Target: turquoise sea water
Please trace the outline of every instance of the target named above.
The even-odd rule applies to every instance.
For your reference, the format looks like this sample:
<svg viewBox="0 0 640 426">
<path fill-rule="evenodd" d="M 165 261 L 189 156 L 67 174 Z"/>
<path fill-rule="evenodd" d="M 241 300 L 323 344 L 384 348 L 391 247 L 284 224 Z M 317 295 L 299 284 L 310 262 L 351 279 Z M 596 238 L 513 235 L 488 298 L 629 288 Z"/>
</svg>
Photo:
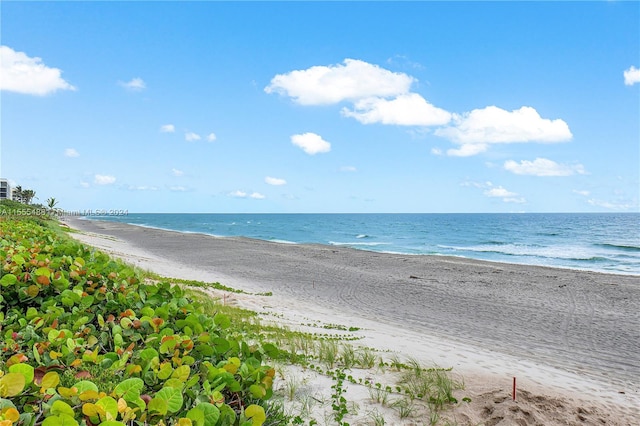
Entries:
<svg viewBox="0 0 640 426">
<path fill-rule="evenodd" d="M 447 255 L 494 261 L 579 269 L 615 273 L 640 275 L 640 214 L 364 214 L 129 214 L 122 216 L 92 216 L 87 219 L 107 220 L 183 232 L 191 232 L 222 236 L 239 236 L 292 244 L 311 243 L 341 246 L 374 251 L 421 255 Z"/>
</svg>

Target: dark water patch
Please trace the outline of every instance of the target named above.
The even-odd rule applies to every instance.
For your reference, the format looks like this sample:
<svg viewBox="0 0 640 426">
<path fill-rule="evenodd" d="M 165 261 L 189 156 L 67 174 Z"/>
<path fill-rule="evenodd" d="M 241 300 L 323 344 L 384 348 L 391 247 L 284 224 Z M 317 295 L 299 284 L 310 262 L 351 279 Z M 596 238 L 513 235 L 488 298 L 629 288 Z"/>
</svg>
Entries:
<svg viewBox="0 0 640 426">
<path fill-rule="evenodd" d="M 601 244 L 596 244 L 596 246 L 607 248 L 611 248 L 619 250 L 634 252 L 640 252 L 640 247 L 631 245 L 609 244 L 611 243 L 599 243 Z"/>
</svg>

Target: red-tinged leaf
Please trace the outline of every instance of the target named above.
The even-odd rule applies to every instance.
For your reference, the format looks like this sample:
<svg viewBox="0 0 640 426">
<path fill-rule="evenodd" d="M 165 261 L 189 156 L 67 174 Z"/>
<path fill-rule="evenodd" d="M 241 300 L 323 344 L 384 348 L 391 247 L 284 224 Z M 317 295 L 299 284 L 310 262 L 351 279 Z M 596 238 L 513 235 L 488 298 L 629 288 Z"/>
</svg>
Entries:
<svg viewBox="0 0 640 426">
<path fill-rule="evenodd" d="M 44 285 L 48 285 L 51 283 L 49 278 L 48 276 L 40 275 L 41 276 L 37 276 L 36 280 L 38 284 Z"/>
<path fill-rule="evenodd" d="M 34 369 L 34 383 L 38 386 L 40 386 L 43 378 L 47 371 L 47 367 L 41 366 Z"/>
<path fill-rule="evenodd" d="M 77 379 L 88 379 L 92 378 L 92 375 L 87 371 L 81 371 L 77 373 L 76 372 L 75 377 Z"/>
<path fill-rule="evenodd" d="M 9 367 L 15 364 L 21 363 L 29 360 L 28 359 L 24 354 L 16 354 L 9 358 L 9 359 L 6 364 L 8 368 Z"/>
</svg>

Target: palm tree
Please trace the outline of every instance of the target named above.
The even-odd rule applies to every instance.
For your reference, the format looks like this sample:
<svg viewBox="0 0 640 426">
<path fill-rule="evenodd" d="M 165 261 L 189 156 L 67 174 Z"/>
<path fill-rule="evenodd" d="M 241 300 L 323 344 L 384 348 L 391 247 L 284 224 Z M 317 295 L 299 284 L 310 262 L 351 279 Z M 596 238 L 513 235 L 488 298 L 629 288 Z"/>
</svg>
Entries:
<svg viewBox="0 0 640 426">
<path fill-rule="evenodd" d="M 31 204 L 31 202 L 35 197 L 36 192 L 30 189 L 28 189 L 22 191 L 22 198 L 25 204 Z"/>
<path fill-rule="evenodd" d="M 23 202 L 23 190 L 21 186 L 19 185 L 13 189 L 12 197 L 15 201 L 22 202 Z"/>
<path fill-rule="evenodd" d="M 50 210 L 54 210 L 54 209 L 58 202 L 54 197 L 51 197 L 46 200 L 47 205 Z"/>
</svg>

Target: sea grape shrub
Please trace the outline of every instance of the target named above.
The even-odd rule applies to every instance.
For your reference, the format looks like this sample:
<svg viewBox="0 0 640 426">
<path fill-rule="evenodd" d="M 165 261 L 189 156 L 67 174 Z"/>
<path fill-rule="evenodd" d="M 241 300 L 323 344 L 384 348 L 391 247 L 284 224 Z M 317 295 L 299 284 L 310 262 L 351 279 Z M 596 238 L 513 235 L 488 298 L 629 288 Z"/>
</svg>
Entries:
<svg viewBox="0 0 640 426">
<path fill-rule="evenodd" d="M 235 331 L 229 318 L 221 313 L 210 316 L 197 301 L 190 299 L 182 288 L 164 282 L 157 284 L 144 283 L 132 268 L 105 255 L 57 234 L 49 228 L 32 222 L 0 220 L 0 426 L 82 426 L 155 425 L 204 426 L 227 425 L 260 426 L 266 421 L 265 409 L 272 394 L 274 369 L 262 363 L 266 353 L 273 355 L 278 351 L 272 344 L 250 345 Z"/>
</svg>

